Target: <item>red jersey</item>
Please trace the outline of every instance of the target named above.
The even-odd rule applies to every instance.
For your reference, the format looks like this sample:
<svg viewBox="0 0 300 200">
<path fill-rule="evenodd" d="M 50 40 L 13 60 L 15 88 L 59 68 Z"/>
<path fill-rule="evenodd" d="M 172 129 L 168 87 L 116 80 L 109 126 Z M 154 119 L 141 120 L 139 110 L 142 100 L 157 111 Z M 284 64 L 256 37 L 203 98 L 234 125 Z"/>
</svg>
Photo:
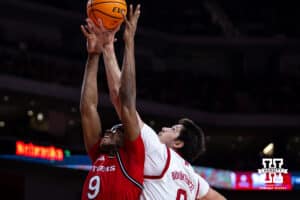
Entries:
<svg viewBox="0 0 300 200">
<path fill-rule="evenodd" d="M 133 141 L 125 140 L 124 147 L 120 148 L 115 156 L 109 156 L 106 154 L 102 154 L 98 152 L 99 142 L 90 150 L 89 155 L 91 158 L 93 163 L 92 167 L 87 176 L 83 188 L 81 200 L 134 200 L 139 199 L 142 189 L 144 170 L 144 166 L 145 154 L 144 145 L 140 135 L 139 135 L 137 139 Z"/>
</svg>

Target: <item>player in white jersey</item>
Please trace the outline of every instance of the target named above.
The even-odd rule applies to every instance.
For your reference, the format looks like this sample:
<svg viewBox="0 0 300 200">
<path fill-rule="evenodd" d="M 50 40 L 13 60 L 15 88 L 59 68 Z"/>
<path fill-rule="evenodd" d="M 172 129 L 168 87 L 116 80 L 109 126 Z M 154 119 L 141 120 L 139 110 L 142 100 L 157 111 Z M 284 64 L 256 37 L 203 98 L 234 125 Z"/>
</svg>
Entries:
<svg viewBox="0 0 300 200">
<path fill-rule="evenodd" d="M 207 182 L 202 177 L 195 173 L 191 165 L 186 161 L 175 151 L 160 142 L 159 138 L 152 128 L 145 124 L 143 125 L 142 132 L 142 137 L 144 142 L 146 158 L 144 173 L 144 189 L 140 199 L 166 199 L 175 200 L 179 199 L 186 200 L 193 200 L 204 197 L 207 195 L 210 188 Z"/>
<path fill-rule="evenodd" d="M 202 130 L 195 124 L 191 120 L 185 119 L 180 120 L 178 124 L 170 128 L 164 127 L 158 136 L 152 129 L 143 122 L 138 114 L 137 114 L 145 148 L 145 167 L 144 171 L 145 179 L 144 190 L 141 199 L 162 200 L 184 200 L 188 199 L 223 200 L 225 198 L 213 189 L 209 187 L 208 183 L 201 177 L 195 173 L 189 162 L 193 161 L 203 152 L 205 147 L 204 142 L 204 135 Z M 98 37 L 104 37 L 108 41 L 103 47 L 103 56 L 111 100 L 119 116 L 120 116 L 120 106 L 119 93 L 121 73 L 116 58 L 114 48 L 114 36 L 116 31 L 108 31 L 101 27 L 93 26 L 94 32 L 102 32 Z M 130 65 L 131 70 L 135 70 L 134 52 L 130 52 L 132 59 L 123 59 L 123 65 Z M 136 30 L 137 21 L 126 25 L 132 27 L 128 30 L 134 31 L 133 36 Z M 130 5 L 130 13 L 133 13 L 132 5 Z M 130 79 L 135 79 L 135 76 L 126 78 Z M 129 21 L 125 20 L 126 23 Z"/>
</svg>

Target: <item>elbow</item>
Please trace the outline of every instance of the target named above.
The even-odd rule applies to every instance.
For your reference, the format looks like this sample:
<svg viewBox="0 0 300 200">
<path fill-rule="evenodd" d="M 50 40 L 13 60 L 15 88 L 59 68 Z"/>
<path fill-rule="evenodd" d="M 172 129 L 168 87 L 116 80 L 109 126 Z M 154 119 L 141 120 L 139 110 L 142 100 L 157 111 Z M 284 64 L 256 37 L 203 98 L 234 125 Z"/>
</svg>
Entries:
<svg viewBox="0 0 300 200">
<path fill-rule="evenodd" d="M 86 103 L 80 102 L 80 106 L 79 107 L 81 115 L 82 115 L 88 111 L 88 107 Z"/>
<path fill-rule="evenodd" d="M 88 115 L 88 114 L 92 112 L 90 111 L 97 110 L 97 105 L 93 104 L 90 104 L 83 102 L 80 103 L 80 109 L 79 107 L 81 115 Z"/>
</svg>

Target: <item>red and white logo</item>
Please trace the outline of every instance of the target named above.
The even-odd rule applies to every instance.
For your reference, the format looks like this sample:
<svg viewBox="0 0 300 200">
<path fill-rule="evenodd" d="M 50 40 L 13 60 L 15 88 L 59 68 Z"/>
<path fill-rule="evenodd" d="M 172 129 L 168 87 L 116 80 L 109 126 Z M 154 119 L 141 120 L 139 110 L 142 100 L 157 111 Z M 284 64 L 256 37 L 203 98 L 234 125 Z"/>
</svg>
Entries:
<svg viewBox="0 0 300 200">
<path fill-rule="evenodd" d="M 104 155 L 102 155 L 96 160 L 99 161 L 104 161 L 105 159 Z"/>
<path fill-rule="evenodd" d="M 283 174 L 288 174 L 288 169 L 286 169 L 282 168 L 283 164 L 283 159 L 281 158 L 263 158 L 262 161 L 263 168 L 262 169 L 258 169 L 258 173 L 261 174 L 266 174 L 265 183 L 267 183 L 282 184 L 284 179 L 283 176 Z"/>
</svg>

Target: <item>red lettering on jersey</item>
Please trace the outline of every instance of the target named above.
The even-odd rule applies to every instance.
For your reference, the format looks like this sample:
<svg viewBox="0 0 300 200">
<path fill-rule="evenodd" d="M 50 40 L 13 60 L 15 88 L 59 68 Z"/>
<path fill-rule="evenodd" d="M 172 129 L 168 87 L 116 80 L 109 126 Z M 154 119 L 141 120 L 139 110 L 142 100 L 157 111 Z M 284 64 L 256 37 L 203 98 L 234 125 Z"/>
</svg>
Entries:
<svg viewBox="0 0 300 200">
<path fill-rule="evenodd" d="M 188 186 L 191 192 L 194 188 L 194 184 L 193 183 L 188 176 L 188 175 L 180 171 L 174 171 L 170 174 L 172 174 L 172 179 L 175 180 L 180 180 L 185 182 Z"/>
</svg>

